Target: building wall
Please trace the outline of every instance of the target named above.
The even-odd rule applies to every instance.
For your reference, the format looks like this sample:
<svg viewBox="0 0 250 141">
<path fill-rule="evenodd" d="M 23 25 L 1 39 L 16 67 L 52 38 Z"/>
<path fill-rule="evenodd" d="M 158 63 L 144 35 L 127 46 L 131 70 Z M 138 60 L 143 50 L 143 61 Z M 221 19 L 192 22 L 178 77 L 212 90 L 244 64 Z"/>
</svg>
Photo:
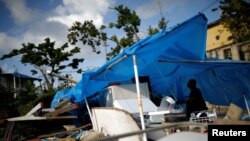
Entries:
<svg viewBox="0 0 250 141">
<path fill-rule="evenodd" d="M 0 81 L 1 85 L 8 89 L 14 89 L 14 77 L 0 77 Z M 22 78 L 15 77 L 15 83 L 16 89 L 19 89 L 26 90 L 25 85 L 27 82 L 27 81 L 31 81 L 33 80 L 25 79 L 20 79 Z"/>
<path fill-rule="evenodd" d="M 223 26 L 219 21 L 217 21 L 209 25 L 208 26 L 207 33 L 206 52 L 207 57 L 211 57 L 223 59 L 227 59 L 242 60 L 250 61 L 250 41 L 248 41 L 241 43 L 233 43 L 233 40 L 228 40 L 228 36 L 229 38 L 231 35 L 231 33 L 225 28 Z"/>
<path fill-rule="evenodd" d="M 218 24 L 215 25 L 211 27 L 208 27 L 207 34 L 207 38 L 206 47 L 207 51 L 223 46 L 225 46 L 233 43 L 231 39 L 229 42 L 228 37 L 232 36 L 231 35 L 231 33 L 224 28 L 223 25 L 222 25 L 218 23 Z"/>
<path fill-rule="evenodd" d="M 0 80 L 1 85 L 5 87 L 6 88 L 13 88 L 13 78 L 12 80 L 5 77 L 1 77 Z"/>
</svg>

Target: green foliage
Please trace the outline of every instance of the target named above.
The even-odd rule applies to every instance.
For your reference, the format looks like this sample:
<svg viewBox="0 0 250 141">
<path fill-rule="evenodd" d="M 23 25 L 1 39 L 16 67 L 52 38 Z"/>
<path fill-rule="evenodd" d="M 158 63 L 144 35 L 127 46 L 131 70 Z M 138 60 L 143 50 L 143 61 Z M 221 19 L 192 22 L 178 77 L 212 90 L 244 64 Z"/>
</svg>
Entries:
<svg viewBox="0 0 250 141">
<path fill-rule="evenodd" d="M 53 99 L 54 95 L 55 95 L 56 91 L 55 89 L 51 89 L 49 90 L 44 92 L 41 96 L 36 98 L 33 103 L 34 103 L 34 105 L 38 104 L 39 102 L 43 102 L 44 107 L 45 107 L 49 108 Z"/>
<path fill-rule="evenodd" d="M 219 9 L 220 8 L 222 12 L 221 14 L 221 18 L 222 22 L 227 29 L 232 33 L 232 37 L 229 38 L 232 39 L 237 42 L 240 42 L 245 41 L 250 39 L 250 15 L 249 17 L 250 9 L 250 2 L 245 0 L 221 0 Z"/>
<path fill-rule="evenodd" d="M 123 48 L 131 46 L 136 42 L 140 39 L 139 38 L 137 34 L 139 33 L 139 27 L 141 23 L 141 21 L 139 17 L 136 13 L 135 11 L 129 9 L 125 6 L 121 5 L 118 6 L 110 9 L 116 10 L 114 11 L 117 12 L 117 20 L 114 22 L 109 23 L 108 26 L 101 26 L 99 29 L 94 26 L 93 21 L 85 21 L 84 23 L 76 22 L 73 25 L 69 30 L 68 39 L 68 41 L 72 44 L 76 44 L 76 42 L 80 41 L 84 44 L 82 45 L 87 45 L 91 46 L 94 52 L 99 53 L 101 52 L 96 49 L 101 46 L 106 46 L 107 44 L 107 40 L 111 41 L 114 43 L 110 53 L 107 53 L 107 59 L 109 59 L 117 55 L 120 51 Z M 159 28 L 152 28 L 150 27 L 149 31 L 149 35 L 151 35 L 158 32 L 162 29 L 166 27 L 167 25 L 165 18 L 162 18 L 159 23 Z M 110 29 L 114 29 L 115 28 L 117 30 L 122 29 L 123 32 L 125 32 L 125 35 L 122 34 L 118 36 L 118 34 L 114 35 L 112 35 L 108 37 L 106 32 L 104 30 Z"/>
<path fill-rule="evenodd" d="M 139 17 L 136 13 L 135 11 L 132 11 L 126 7 L 122 5 L 120 5 L 112 9 L 119 13 L 118 14 L 117 17 L 117 21 L 109 24 L 109 28 L 123 29 L 123 31 L 127 34 L 119 39 L 116 35 L 111 36 L 109 39 L 115 43 L 115 47 L 112 48 L 111 52 L 107 54 L 107 59 L 109 59 L 115 56 L 119 53 L 122 48 L 128 47 L 132 45 L 137 41 L 139 40 L 139 38 L 137 34 L 139 33 L 139 29 L 140 23 L 141 21 Z"/>
<path fill-rule="evenodd" d="M 0 92 L 1 90 L 0 97 L 0 112 L 6 111 L 6 110 L 11 108 L 14 107 L 15 107 L 14 98 L 14 91 L 10 89 L 5 88 L 4 86 L 0 84 Z"/>
<path fill-rule="evenodd" d="M 25 88 L 23 91 L 22 89 L 17 91 L 17 96 L 15 100 L 16 100 L 16 104 L 19 105 L 24 105 L 37 98 L 36 90 L 35 86 L 31 81 L 27 81 L 25 84 Z"/>
<path fill-rule="evenodd" d="M 166 19 L 163 17 L 162 17 L 158 24 L 158 28 L 154 28 L 150 26 L 149 25 L 148 31 L 148 35 L 152 35 L 157 33 L 161 30 L 167 27 L 168 20 L 167 22 Z"/>
<path fill-rule="evenodd" d="M 58 48 L 55 47 L 55 42 L 51 42 L 49 38 L 46 38 L 43 43 L 36 45 L 33 43 L 26 43 L 28 44 L 23 43 L 21 49 L 15 49 L 13 50 L 8 54 L 3 55 L 1 59 L 4 59 L 13 57 L 18 55 L 22 55 L 21 60 L 22 64 L 30 64 L 39 67 L 44 67 L 48 68 L 51 72 L 52 73 L 59 73 L 59 72 L 67 67 L 70 67 L 76 70 L 80 62 L 84 62 L 82 58 L 74 58 L 72 61 L 65 65 L 64 63 L 70 59 L 73 55 L 80 52 L 80 48 L 79 47 L 75 47 L 72 49 L 68 49 L 69 47 L 67 43 Z M 54 80 L 54 76 L 50 76 L 50 80 L 46 77 L 48 77 L 45 72 L 42 72 L 45 70 L 38 69 L 43 75 L 46 81 L 47 86 L 48 90 L 53 88 Z M 36 74 L 38 72 L 35 70 L 31 70 L 32 74 Z M 64 51 L 66 50 L 70 51 Z"/>
<path fill-rule="evenodd" d="M 163 16 L 161 19 L 162 20 L 160 20 L 158 25 L 159 29 L 163 29 L 167 27 L 168 20 L 167 22 L 166 20 Z"/>
<path fill-rule="evenodd" d="M 148 34 L 151 35 L 155 34 L 159 32 L 159 29 L 158 28 L 154 28 L 150 26 L 149 26 L 148 30 Z"/>
<path fill-rule="evenodd" d="M 15 105 L 17 105 L 17 109 L 20 114 L 20 115 L 24 115 L 29 111 L 35 106 L 33 102 L 37 97 L 36 88 L 32 81 L 27 81 L 24 85 L 25 89 L 21 90 L 23 89 L 17 91 L 17 97 L 13 100 L 15 100 Z"/>
<path fill-rule="evenodd" d="M 70 33 L 67 35 L 68 39 L 68 42 L 74 45 L 79 41 L 81 41 L 83 45 L 88 45 L 91 47 L 92 47 L 93 52 L 99 53 L 98 52 L 96 49 L 96 46 L 100 46 L 102 44 L 100 43 L 107 40 L 107 38 L 106 33 L 104 33 L 99 29 L 97 29 L 93 23 L 93 21 L 86 21 L 83 23 L 77 22 L 77 20 L 69 30 Z M 106 27 L 102 26 L 101 29 L 105 28 Z"/>
<path fill-rule="evenodd" d="M 120 5 L 114 8 L 118 13 L 118 17 L 116 23 L 113 23 L 115 27 L 119 29 L 122 28 L 126 32 L 127 38 L 131 39 L 134 38 L 139 31 L 138 27 L 140 26 L 140 19 L 137 15 L 135 11 L 132 11 L 126 7 L 122 5 Z"/>
<path fill-rule="evenodd" d="M 13 89 L 8 89 L 0 85 L 0 92 L 1 90 L 0 97 L 0 112 L 10 113 L 12 111 L 18 111 L 19 114 L 23 115 L 25 114 L 33 108 L 34 104 L 33 102 L 37 97 L 36 89 L 34 85 L 31 81 L 27 81 L 24 85 L 25 85 L 24 89 L 18 89 L 14 91 Z M 16 92 L 17 97 L 15 99 L 14 96 Z M 10 114 L 9 116 L 11 116 Z"/>
</svg>

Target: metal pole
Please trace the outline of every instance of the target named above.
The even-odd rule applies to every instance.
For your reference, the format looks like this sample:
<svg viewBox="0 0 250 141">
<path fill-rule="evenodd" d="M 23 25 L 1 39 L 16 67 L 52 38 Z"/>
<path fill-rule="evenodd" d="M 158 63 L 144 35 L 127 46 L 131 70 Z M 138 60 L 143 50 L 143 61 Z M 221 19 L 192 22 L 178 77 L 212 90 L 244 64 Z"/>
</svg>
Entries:
<svg viewBox="0 0 250 141">
<path fill-rule="evenodd" d="M 16 89 L 16 80 L 14 75 L 13 79 L 14 85 L 13 84 L 14 92 L 14 98 L 18 97 L 17 96 Z"/>
<path fill-rule="evenodd" d="M 97 76 L 103 72 L 105 72 L 105 71 L 110 69 L 111 68 L 115 65 L 128 57 L 129 56 L 125 55 L 115 61 L 111 64 L 109 65 L 104 69 L 99 72 L 96 72 L 98 73 L 94 75 L 90 78 L 93 78 Z"/>
<path fill-rule="evenodd" d="M 85 98 L 85 103 L 89 114 L 92 125 L 93 125 L 93 117 L 91 111 L 89 107 L 88 101 L 87 100 L 85 96 L 84 100 Z"/>
<path fill-rule="evenodd" d="M 133 55 L 133 59 L 134 71 L 136 83 L 136 87 L 138 100 L 138 106 L 140 114 L 141 124 L 142 131 L 143 130 L 145 130 L 144 118 L 143 111 L 143 107 L 141 97 L 139 84 L 138 71 L 137 66 L 136 57 L 137 56 Z M 146 133 L 143 133 L 143 140 L 146 141 L 147 141 L 147 138 Z"/>
<path fill-rule="evenodd" d="M 235 61 L 229 60 L 231 61 L 227 60 L 223 60 L 225 61 L 219 60 L 158 60 L 158 62 L 162 62 L 165 63 L 163 62 L 169 63 L 167 62 L 172 63 L 204 63 L 219 64 L 249 64 L 250 62 L 250 61 Z"/>
<path fill-rule="evenodd" d="M 250 112 L 247 100 L 246 99 L 245 95 L 243 95 L 246 106 L 248 113 L 249 116 L 250 114 Z"/>
</svg>

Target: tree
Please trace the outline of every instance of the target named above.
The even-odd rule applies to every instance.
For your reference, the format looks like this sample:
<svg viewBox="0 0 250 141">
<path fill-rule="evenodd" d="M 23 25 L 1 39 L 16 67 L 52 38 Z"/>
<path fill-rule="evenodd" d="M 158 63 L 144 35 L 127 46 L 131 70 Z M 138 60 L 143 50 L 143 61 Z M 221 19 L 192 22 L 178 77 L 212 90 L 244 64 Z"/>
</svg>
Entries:
<svg viewBox="0 0 250 141">
<path fill-rule="evenodd" d="M 0 92 L 1 90 L 0 97 L 0 113 L 7 115 L 9 117 L 4 117 L 6 118 L 15 116 L 19 116 L 19 114 L 24 115 L 33 108 L 34 105 L 38 103 L 34 103 L 37 98 L 38 100 L 38 95 L 36 92 L 36 88 L 32 81 L 26 81 L 24 84 L 24 88 L 26 89 L 21 89 L 17 91 L 13 89 L 9 88 L 9 89 L 0 84 Z M 15 98 L 14 99 L 14 94 L 17 93 L 17 97 Z"/>
<path fill-rule="evenodd" d="M 159 22 L 158 27 L 159 28 L 154 28 L 150 26 L 149 25 L 148 31 L 148 35 L 152 35 L 157 33 L 161 30 L 167 27 L 168 20 L 167 22 L 163 16 Z"/>
<path fill-rule="evenodd" d="M 36 93 L 36 89 L 37 89 L 33 83 L 32 81 L 26 81 L 24 84 L 25 89 L 18 90 L 18 92 L 16 93 L 18 93 L 16 98 L 14 99 L 16 107 L 17 107 L 18 112 L 22 115 L 24 115 L 29 111 L 35 106 L 34 100 L 38 98 L 38 94 Z"/>
<path fill-rule="evenodd" d="M 129 9 L 125 6 L 121 5 L 118 6 L 110 9 L 112 9 L 119 13 L 118 14 L 116 22 L 111 22 L 108 26 L 104 26 L 104 25 L 99 28 L 96 27 L 93 23 L 93 21 L 85 21 L 84 23 L 76 22 L 73 25 L 69 30 L 68 38 L 68 42 L 74 45 L 76 42 L 80 41 L 84 44 L 82 45 L 87 45 L 91 46 L 94 52 L 99 53 L 101 52 L 96 49 L 101 46 L 107 46 L 107 41 L 111 41 L 114 43 L 114 47 L 111 48 L 111 52 L 107 54 L 107 59 L 109 59 L 115 56 L 119 53 L 122 48 L 128 47 L 132 45 L 140 39 L 138 35 L 139 31 L 139 27 L 141 23 L 141 21 L 139 17 L 136 13 L 136 12 Z M 157 28 L 153 28 L 150 26 L 148 32 L 149 30 L 149 35 L 151 35 L 158 32 L 167 26 L 167 22 L 166 22 L 165 18 L 162 18 L 159 23 L 159 29 Z M 112 28 L 121 29 L 125 32 L 125 35 L 119 38 L 117 35 L 112 35 L 108 37 L 106 32 L 103 31 L 109 29 L 114 29 Z"/>
<path fill-rule="evenodd" d="M 15 108 L 14 103 L 14 96 L 13 98 L 14 93 L 13 90 L 12 90 L 5 88 L 1 83 L 0 85 L 0 92 L 1 90 L 0 97 L 0 113 L 1 113 L 0 115 L 8 112 L 10 108 L 11 109 L 12 107 L 12 110 L 14 106 Z"/>
<path fill-rule="evenodd" d="M 224 26 L 232 33 L 232 37 L 229 38 L 232 39 L 237 42 L 240 42 L 245 41 L 250 39 L 250 15 L 249 17 L 250 9 L 250 1 L 244 0 L 221 0 L 219 8 L 220 8 L 222 12 L 221 15 L 221 19 Z"/>
<path fill-rule="evenodd" d="M 69 61 L 70 57 L 71 57 L 75 54 L 80 52 L 80 48 L 79 47 L 75 47 L 72 49 L 67 49 L 69 48 L 68 43 L 66 43 L 60 47 L 59 48 L 55 48 L 55 42 L 51 42 L 49 38 L 46 38 L 43 43 L 36 45 L 33 43 L 26 43 L 28 44 L 23 43 L 21 49 L 15 49 L 13 50 L 8 54 L 3 55 L 1 58 L 2 59 L 10 58 L 18 55 L 22 55 L 21 60 L 22 63 L 26 65 L 26 64 L 30 64 L 35 66 L 36 70 L 31 70 L 33 74 L 36 74 L 38 69 L 43 76 L 46 83 L 48 89 L 52 89 L 55 79 L 53 75 L 48 76 L 46 72 L 42 69 L 40 68 L 46 68 L 50 70 L 51 72 L 56 74 L 67 67 L 70 67 L 74 69 L 77 69 L 80 62 L 84 61 L 83 60 L 82 58 L 78 59 L 79 58 L 73 58 L 72 61 Z M 65 65 L 66 61 L 70 62 L 66 64 Z M 78 71 L 82 71 L 79 68 Z M 70 51 L 65 51 L 66 49 Z"/>
</svg>

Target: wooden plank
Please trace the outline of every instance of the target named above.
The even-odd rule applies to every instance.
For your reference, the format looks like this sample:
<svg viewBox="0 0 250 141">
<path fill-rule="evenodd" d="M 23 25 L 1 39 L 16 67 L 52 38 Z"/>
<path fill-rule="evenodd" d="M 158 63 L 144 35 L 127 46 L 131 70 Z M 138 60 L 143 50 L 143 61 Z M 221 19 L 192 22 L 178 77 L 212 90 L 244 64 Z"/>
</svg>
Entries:
<svg viewBox="0 0 250 141">
<path fill-rule="evenodd" d="M 43 107 L 42 112 L 52 112 L 56 110 L 53 108 L 44 108 Z"/>
<path fill-rule="evenodd" d="M 93 124 L 90 123 L 85 125 L 84 125 L 78 128 L 68 131 L 63 131 L 49 134 L 43 135 L 41 135 L 37 138 L 41 139 L 51 137 L 58 135 L 67 133 L 77 131 L 80 129 L 83 129 L 91 126 Z"/>
<path fill-rule="evenodd" d="M 35 112 L 43 107 L 43 103 L 41 102 L 39 103 L 32 109 L 26 114 L 26 116 L 34 114 Z"/>
<path fill-rule="evenodd" d="M 66 112 L 71 110 L 79 108 L 79 105 L 77 104 L 70 104 L 72 105 L 68 105 L 60 109 L 58 109 L 52 112 L 48 113 L 45 114 L 46 117 L 54 117 L 58 115 Z"/>
<path fill-rule="evenodd" d="M 55 105 L 55 109 L 59 109 L 62 108 L 68 104 L 72 104 L 70 100 L 71 99 L 64 99 Z"/>
<path fill-rule="evenodd" d="M 9 118 L 6 120 L 10 122 L 15 121 L 25 121 L 38 120 L 42 120 L 57 119 L 69 119 L 78 118 L 75 116 L 63 116 L 49 117 L 36 116 L 32 115 L 27 115 L 29 116 L 25 116 L 10 118 Z"/>
</svg>

